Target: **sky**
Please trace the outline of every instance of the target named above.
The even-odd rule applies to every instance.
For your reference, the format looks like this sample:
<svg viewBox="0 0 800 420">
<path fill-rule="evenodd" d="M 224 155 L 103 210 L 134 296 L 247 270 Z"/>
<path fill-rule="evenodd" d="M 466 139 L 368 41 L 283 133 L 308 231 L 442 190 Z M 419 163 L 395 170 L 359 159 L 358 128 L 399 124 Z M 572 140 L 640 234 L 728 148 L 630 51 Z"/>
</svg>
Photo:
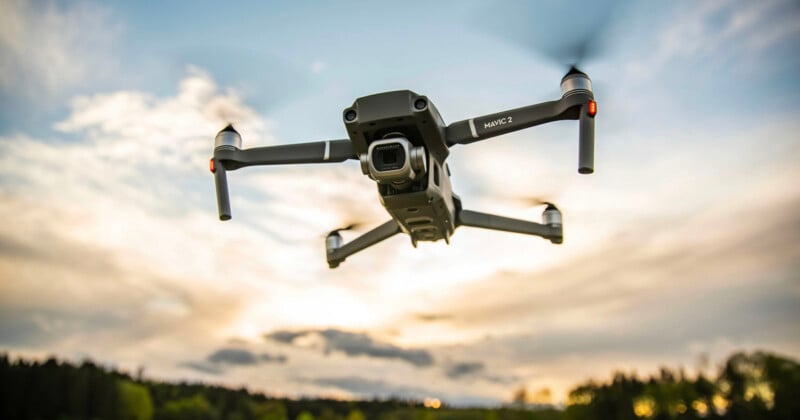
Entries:
<svg viewBox="0 0 800 420">
<path fill-rule="evenodd" d="M 710 372 L 733 351 L 762 349 L 800 359 L 800 166 L 799 87 L 800 5 L 791 0 L 597 3 L 444 1 L 440 2 L 240 2 L 223 6 L 213 2 L 9 1 L 0 3 L 0 217 L 0 349 L 14 356 L 92 360 L 132 372 L 143 366 L 148 378 L 241 386 L 279 396 L 439 398 L 454 405 L 494 405 L 509 401 L 515 389 L 552 390 L 553 402 L 562 402 L 571 387 L 590 378 L 607 378 L 615 370 L 648 374 L 663 365 Z M 405 88 L 430 97 L 447 123 L 557 98 L 568 60 L 565 44 L 592 35 L 594 52 L 580 65 L 592 78 L 598 104 L 595 175 L 577 174 L 577 123 L 557 122 L 451 150 L 452 183 L 467 209 L 538 221 L 543 208 L 522 206 L 515 197 L 542 197 L 557 203 L 564 215 L 564 244 L 556 246 L 540 238 L 467 228 L 457 229 L 449 245 L 441 242 L 412 245 L 400 234 L 350 258 L 334 271 L 325 262 L 323 234 L 356 219 L 376 226 L 390 218 L 379 202 L 374 182 L 362 175 L 358 163 L 249 168 L 229 173 L 234 219 L 220 223 L 208 164 L 216 131 L 233 121 L 247 147 L 346 138 L 340 112 L 360 96 Z M 360 232 L 344 232 L 347 241 Z"/>
</svg>

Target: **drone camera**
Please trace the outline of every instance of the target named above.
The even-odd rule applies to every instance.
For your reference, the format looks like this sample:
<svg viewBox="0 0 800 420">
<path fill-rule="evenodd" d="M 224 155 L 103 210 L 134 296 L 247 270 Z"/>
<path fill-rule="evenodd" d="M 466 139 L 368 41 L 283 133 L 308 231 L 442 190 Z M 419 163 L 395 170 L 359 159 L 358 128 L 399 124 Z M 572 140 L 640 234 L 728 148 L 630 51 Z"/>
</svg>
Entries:
<svg viewBox="0 0 800 420">
<path fill-rule="evenodd" d="M 371 160 L 375 168 L 379 172 L 383 172 L 399 170 L 405 165 L 406 155 L 405 150 L 400 143 L 392 142 L 393 143 L 383 144 L 372 149 Z"/>
<path fill-rule="evenodd" d="M 367 153 L 360 156 L 362 172 L 378 182 L 403 182 L 417 179 L 426 173 L 425 149 L 414 145 L 405 138 L 391 138 L 371 142 Z"/>
</svg>

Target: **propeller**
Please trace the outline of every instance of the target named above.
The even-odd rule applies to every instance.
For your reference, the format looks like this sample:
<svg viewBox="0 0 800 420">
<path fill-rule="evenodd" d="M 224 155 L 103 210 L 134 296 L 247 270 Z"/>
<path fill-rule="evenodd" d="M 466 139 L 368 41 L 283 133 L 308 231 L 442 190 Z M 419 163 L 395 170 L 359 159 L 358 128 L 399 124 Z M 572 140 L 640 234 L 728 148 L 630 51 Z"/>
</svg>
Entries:
<svg viewBox="0 0 800 420">
<path fill-rule="evenodd" d="M 534 207 L 544 205 L 550 207 L 556 207 L 552 200 L 549 198 L 540 197 L 532 196 L 524 196 L 522 197 L 509 197 L 508 199 L 517 203 L 525 207 Z"/>
<path fill-rule="evenodd" d="M 587 62 L 597 58 L 607 51 L 609 34 L 614 25 L 614 20 L 619 16 L 621 0 L 599 0 L 588 2 L 574 0 L 524 1 L 496 4 L 479 10 L 476 26 L 483 29 L 489 34 L 497 37 L 537 55 L 546 57 L 563 68 L 570 74 L 577 71 Z"/>
<path fill-rule="evenodd" d="M 340 231 L 342 231 L 357 230 L 362 227 L 367 223 L 363 221 L 359 221 L 357 222 L 353 222 L 345 226 L 332 230 L 325 235 L 325 237 L 335 234 L 339 234 Z"/>
</svg>

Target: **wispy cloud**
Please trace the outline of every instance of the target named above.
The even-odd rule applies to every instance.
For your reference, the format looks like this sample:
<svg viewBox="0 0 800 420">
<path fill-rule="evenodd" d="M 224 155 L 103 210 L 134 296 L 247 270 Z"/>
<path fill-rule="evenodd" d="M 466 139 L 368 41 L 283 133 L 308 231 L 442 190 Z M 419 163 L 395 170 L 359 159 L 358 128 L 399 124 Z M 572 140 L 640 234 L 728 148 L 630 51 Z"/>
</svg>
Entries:
<svg viewBox="0 0 800 420">
<path fill-rule="evenodd" d="M 262 353 L 258 354 L 249 350 L 241 348 L 220 348 L 207 356 L 205 360 L 201 361 L 185 361 L 178 364 L 178 367 L 191 369 L 205 374 L 220 375 L 229 372 L 229 368 L 236 367 L 245 367 L 251 369 L 263 363 L 275 363 L 282 364 L 287 363 L 288 359 L 285 355 L 274 355 L 267 353 Z"/>
<path fill-rule="evenodd" d="M 223 348 L 214 352 L 207 357 L 207 361 L 212 363 L 236 365 L 254 365 L 263 362 L 267 362 L 286 363 L 288 359 L 285 355 L 272 355 L 267 353 L 257 354 L 251 352 L 247 350 L 236 348 Z"/>
<path fill-rule="evenodd" d="M 316 385 L 335 388 L 346 392 L 352 396 L 365 398 L 388 398 L 393 397 L 407 399 L 421 399 L 431 395 L 435 395 L 435 391 L 430 390 L 420 387 L 409 387 L 395 384 L 380 380 L 376 380 L 355 376 L 345 376 L 341 377 L 313 378 L 307 380 Z"/>
<path fill-rule="evenodd" d="M 553 328 L 588 327 L 606 325 L 610 322 L 609 316 L 616 316 L 645 299 L 656 299 L 653 290 L 663 291 L 667 285 L 674 291 L 680 290 L 687 294 L 687 299 L 697 298 L 699 293 L 720 293 L 735 286 L 746 288 L 756 282 L 774 286 L 777 294 L 781 284 L 796 274 L 797 267 L 792 263 L 799 256 L 796 247 L 800 221 L 790 209 L 797 205 L 796 198 L 727 215 L 727 219 L 719 219 L 719 213 L 713 214 L 714 222 L 702 217 L 678 227 L 666 219 L 662 228 L 652 222 L 632 226 L 614 241 L 558 267 L 536 272 L 500 272 L 484 281 L 463 288 L 449 297 L 453 302 L 439 306 L 453 315 L 449 326 L 474 327 L 478 325 L 498 325 L 497 331 L 507 330 L 503 325 L 518 329 L 541 323 Z M 765 216 L 758 220 L 769 223 L 753 223 L 758 215 Z M 776 285 L 764 276 L 775 276 Z M 703 225 L 705 232 L 694 235 Z"/>
<path fill-rule="evenodd" d="M 471 375 L 483 371 L 485 367 L 484 363 L 480 362 L 460 362 L 447 367 L 445 372 L 448 377 L 455 379 L 460 378 L 464 376 Z"/>
<path fill-rule="evenodd" d="M 222 231 L 215 221 L 212 191 L 207 166 L 214 134 L 227 118 L 236 118 L 255 141 L 271 142 L 267 123 L 241 102 L 235 91 L 220 92 L 209 76 L 198 69 L 190 69 L 174 97 L 161 98 L 140 92 L 128 91 L 75 98 L 71 114 L 56 125 L 71 138 L 41 139 L 18 135 L 0 138 L 6 151 L 0 158 L 0 214 L 16 221 L 0 228 L 0 272 L 3 278 L 1 345 L 19 349 L 41 347 L 72 354 L 90 354 L 124 363 L 141 363 L 147 353 L 190 348 L 185 357 L 207 348 L 210 336 L 233 336 L 247 298 L 237 293 L 244 283 L 256 283 L 270 272 L 263 264 L 226 264 L 251 251 L 268 248 L 262 236 L 235 224 Z M 111 345 L 133 340 L 141 344 L 139 354 L 128 346 Z M 174 365 L 170 358 L 158 356 L 162 366 Z M 181 332 L 158 338 L 180 324 Z M 219 284 L 220 277 L 236 279 Z M 244 251 L 229 247 L 233 242 Z"/>
<path fill-rule="evenodd" d="M 738 63 L 747 63 L 751 58 L 767 49 L 800 35 L 800 10 L 795 2 L 784 0 L 771 0 L 759 2 L 735 1 L 712 1 L 696 2 L 680 8 L 658 34 L 657 44 L 645 61 L 633 61 L 626 66 L 635 74 L 644 75 L 666 66 L 673 60 L 690 60 L 701 59 L 706 69 L 720 70 L 730 63 L 731 57 L 736 57 Z"/>
<path fill-rule="evenodd" d="M 319 73 L 323 72 L 326 68 L 327 67 L 327 63 L 321 60 L 316 60 L 311 64 L 310 68 L 313 73 Z"/>
<path fill-rule="evenodd" d="M 221 375 L 225 373 L 225 370 L 220 366 L 203 362 L 182 362 L 179 366 L 197 371 L 205 374 L 214 375 Z"/>
<path fill-rule="evenodd" d="M 33 99 L 46 96 L 85 83 L 91 78 L 103 77 L 104 73 L 113 71 L 115 64 L 110 48 L 120 29 L 118 25 L 112 22 L 109 11 L 100 5 L 87 1 L 59 3 L 53 1 L 29 2 L 18 0 L 8 0 L 0 4 L 0 55 L 4 57 L 0 62 L 0 91 Z"/>
<path fill-rule="evenodd" d="M 265 338 L 289 344 L 302 345 L 303 340 L 308 343 L 316 339 L 321 341 L 322 350 L 326 352 L 340 351 L 349 356 L 364 356 L 385 359 L 397 359 L 405 361 L 419 367 L 425 367 L 433 364 L 433 358 L 428 351 L 420 349 L 411 349 L 403 348 L 384 342 L 377 341 L 365 333 L 357 333 L 334 329 L 319 330 L 277 331 L 265 335 Z"/>
<path fill-rule="evenodd" d="M 452 316 L 448 314 L 424 313 L 416 314 L 413 316 L 417 320 L 423 322 L 437 322 L 446 321 L 452 318 Z"/>
</svg>

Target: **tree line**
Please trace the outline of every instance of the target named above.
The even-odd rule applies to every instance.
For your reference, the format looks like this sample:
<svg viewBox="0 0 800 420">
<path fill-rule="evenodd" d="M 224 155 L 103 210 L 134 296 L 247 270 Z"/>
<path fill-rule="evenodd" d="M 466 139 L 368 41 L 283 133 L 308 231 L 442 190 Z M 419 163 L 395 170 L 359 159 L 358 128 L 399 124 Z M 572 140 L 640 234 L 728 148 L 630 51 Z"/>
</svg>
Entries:
<svg viewBox="0 0 800 420">
<path fill-rule="evenodd" d="M 687 375 L 682 369 L 672 370 L 663 367 L 657 374 L 641 378 L 633 374 L 616 373 L 606 382 L 589 381 L 573 388 L 565 406 L 524 405 L 524 401 L 502 408 L 455 408 L 444 406 L 438 409 L 426 407 L 421 402 L 397 399 L 349 401 L 322 399 L 295 399 L 275 398 L 243 389 L 235 389 L 191 383 L 166 383 L 136 377 L 86 361 L 76 364 L 51 358 L 44 361 L 12 360 L 6 355 L 0 355 L 0 419 L 76 419 L 172 420 L 183 419 L 231 420 L 248 419 L 271 420 L 523 420 L 664 419 L 800 419 L 800 365 L 791 359 L 764 352 L 749 353 L 737 353 L 728 358 L 715 375 Z"/>
<path fill-rule="evenodd" d="M 705 419 L 709 420 L 718 419 L 744 420 L 777 419 L 781 420 L 800 419 L 800 365 L 794 360 L 765 352 L 743 353 L 739 352 L 729 357 L 714 376 L 702 374 L 691 377 L 681 369 L 673 370 L 662 368 L 659 373 L 646 378 L 639 378 L 634 374 L 615 373 L 610 381 L 603 383 L 589 381 L 576 387 L 570 393 L 564 415 L 569 420 L 600 419 Z"/>
</svg>

